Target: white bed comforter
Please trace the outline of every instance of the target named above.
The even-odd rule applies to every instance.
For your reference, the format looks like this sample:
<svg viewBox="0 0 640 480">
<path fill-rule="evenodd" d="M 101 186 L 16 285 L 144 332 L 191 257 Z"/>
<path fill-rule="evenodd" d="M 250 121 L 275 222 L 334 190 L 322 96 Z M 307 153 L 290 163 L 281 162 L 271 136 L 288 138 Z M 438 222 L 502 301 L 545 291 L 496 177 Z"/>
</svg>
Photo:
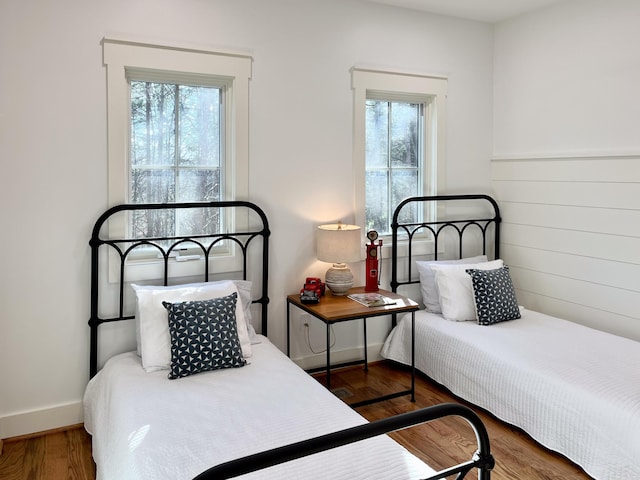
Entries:
<svg viewBox="0 0 640 480">
<path fill-rule="evenodd" d="M 640 479 L 640 343 L 536 312 L 523 309 L 522 319 L 482 327 L 473 322 L 454 322 L 445 320 L 442 316 L 421 311 L 416 314 L 416 367 L 460 397 L 486 409 L 507 422 L 522 428 L 543 445 L 563 454 L 581 466 L 593 477 L 602 480 Z M 410 365 L 411 320 L 404 317 L 386 339 L 382 352 L 383 357 Z"/>
<path fill-rule="evenodd" d="M 90 381 L 84 397 L 86 430 L 91 433 L 98 480 L 169 480 L 190 479 L 210 467 L 242 456 L 367 422 L 292 362 L 265 338 L 261 336 L 261 343 L 254 346 L 250 364 L 242 368 L 213 371 L 175 380 L 167 380 L 167 371 L 147 373 L 142 369 L 139 357 L 133 352 L 116 356 Z M 428 476 L 432 470 L 387 436 L 375 438 L 247 475 L 241 478 L 262 479 L 412 479 Z"/>
</svg>

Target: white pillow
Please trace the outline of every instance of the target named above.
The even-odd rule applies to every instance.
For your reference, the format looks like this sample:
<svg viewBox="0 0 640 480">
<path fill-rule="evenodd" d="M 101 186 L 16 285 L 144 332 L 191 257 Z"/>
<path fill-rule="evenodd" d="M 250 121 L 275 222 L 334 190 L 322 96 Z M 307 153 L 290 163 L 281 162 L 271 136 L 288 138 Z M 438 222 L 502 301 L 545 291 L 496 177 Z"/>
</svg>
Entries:
<svg viewBox="0 0 640 480">
<path fill-rule="evenodd" d="M 439 297 L 443 317 L 448 320 L 458 321 L 477 320 L 474 295 L 471 276 L 466 271 L 467 269 L 486 270 L 493 270 L 503 267 L 504 263 L 501 259 L 488 262 L 473 264 L 432 265 L 431 267 L 435 273 L 435 281 L 440 297 Z"/>
<path fill-rule="evenodd" d="M 249 337 L 251 339 L 251 343 L 256 343 L 257 335 L 252 322 L 252 313 L 251 309 L 252 303 L 252 282 L 248 280 L 231 280 L 236 286 L 240 300 L 242 304 L 244 315 Z M 136 334 L 137 355 L 141 356 L 140 324 L 139 321 L 140 316 L 139 312 L 138 303 L 136 302 L 135 322 Z M 173 287 L 158 287 L 152 286 L 151 289 L 160 288 L 180 288 L 186 285 L 184 284 Z M 133 289 L 144 287 L 133 284 Z"/>
<path fill-rule="evenodd" d="M 466 264 L 476 264 L 488 261 L 486 254 L 478 256 L 454 260 L 424 261 L 416 261 L 416 265 L 418 270 L 420 282 L 420 286 L 423 300 L 426 310 L 433 313 L 442 313 L 439 299 L 439 295 L 435 281 L 435 273 L 430 266 L 435 265 Z"/>
<path fill-rule="evenodd" d="M 252 282 L 247 280 L 232 280 L 238 291 L 239 299 L 242 305 L 246 325 L 249 337 L 252 343 L 254 343 L 256 335 L 255 329 L 253 325 L 251 308 L 252 304 Z"/>
<path fill-rule="evenodd" d="M 140 351 L 144 370 L 149 372 L 170 368 L 171 358 L 171 343 L 168 324 L 168 312 L 162 304 L 163 301 L 172 303 L 190 301 L 205 300 L 223 297 L 239 291 L 233 281 L 225 281 L 188 284 L 164 287 L 158 286 L 131 285 L 136 293 L 137 303 L 136 309 L 140 335 Z M 251 345 L 249 337 L 242 303 L 239 299 L 236 304 L 236 317 L 238 334 L 244 357 L 251 356 Z"/>
</svg>

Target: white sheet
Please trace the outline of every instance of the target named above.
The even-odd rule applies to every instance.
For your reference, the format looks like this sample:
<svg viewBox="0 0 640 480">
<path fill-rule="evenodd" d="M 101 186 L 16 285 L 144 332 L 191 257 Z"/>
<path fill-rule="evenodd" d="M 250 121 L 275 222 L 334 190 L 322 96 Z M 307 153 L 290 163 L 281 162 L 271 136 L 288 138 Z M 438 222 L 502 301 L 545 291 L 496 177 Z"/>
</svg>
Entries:
<svg viewBox="0 0 640 480">
<path fill-rule="evenodd" d="M 488 410 L 507 422 L 522 428 L 543 445 L 563 454 L 584 468 L 587 473 L 600 480 L 640 479 L 640 343 L 525 309 L 521 319 L 489 326 L 480 326 L 473 322 L 451 322 L 438 315 L 424 311 L 416 312 L 416 368 L 448 388 L 457 395 Z M 410 319 L 403 318 L 387 338 L 382 351 L 384 357 L 410 365 Z"/>
<path fill-rule="evenodd" d="M 213 371 L 175 380 L 167 380 L 167 371 L 147 373 L 143 370 L 138 356 L 133 352 L 113 357 L 88 385 L 85 395 L 85 427 L 92 434 L 93 453 L 97 466 L 97 480 L 169 480 L 190 479 L 211 466 L 242 456 L 367 422 L 293 363 L 265 338 L 261 336 L 261 343 L 254 346 L 250 364 L 242 368 Z M 255 479 L 366 479 L 412 479 L 427 476 L 434 472 L 389 437 L 382 436 L 241 477 Z"/>
</svg>

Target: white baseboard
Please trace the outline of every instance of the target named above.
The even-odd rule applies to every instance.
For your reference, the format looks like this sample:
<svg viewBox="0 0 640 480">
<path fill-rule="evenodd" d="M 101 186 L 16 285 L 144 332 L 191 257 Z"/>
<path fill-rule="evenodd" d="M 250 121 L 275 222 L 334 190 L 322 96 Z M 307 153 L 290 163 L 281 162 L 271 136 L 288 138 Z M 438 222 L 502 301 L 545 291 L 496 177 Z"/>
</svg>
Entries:
<svg viewBox="0 0 640 480">
<path fill-rule="evenodd" d="M 0 417 L 0 438 L 4 439 L 14 437 L 35 433 L 78 424 L 83 422 L 83 407 L 82 402 L 74 402 L 49 408 L 19 413 L 2 417 Z"/>
<path fill-rule="evenodd" d="M 331 350 L 330 355 L 331 363 L 335 364 L 360 360 L 364 358 L 364 353 L 362 347 L 358 348 L 352 348 L 344 350 Z M 326 353 L 322 353 L 301 357 L 291 359 L 302 368 L 306 370 L 326 366 Z M 383 359 L 380 354 L 383 343 L 369 345 L 367 348 L 368 362 L 372 362 L 379 361 Z"/>
</svg>

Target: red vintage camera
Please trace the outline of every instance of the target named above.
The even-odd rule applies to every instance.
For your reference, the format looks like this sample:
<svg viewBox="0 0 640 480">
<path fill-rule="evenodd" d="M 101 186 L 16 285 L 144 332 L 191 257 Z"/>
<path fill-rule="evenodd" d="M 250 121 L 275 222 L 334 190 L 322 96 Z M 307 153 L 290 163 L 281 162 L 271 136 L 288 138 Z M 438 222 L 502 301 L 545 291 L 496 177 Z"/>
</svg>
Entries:
<svg viewBox="0 0 640 480">
<path fill-rule="evenodd" d="M 304 285 L 300 292 L 300 298 L 302 303 L 317 303 L 320 301 L 320 297 L 324 295 L 325 291 L 325 285 L 320 278 L 311 277 L 307 277 Z"/>
</svg>

